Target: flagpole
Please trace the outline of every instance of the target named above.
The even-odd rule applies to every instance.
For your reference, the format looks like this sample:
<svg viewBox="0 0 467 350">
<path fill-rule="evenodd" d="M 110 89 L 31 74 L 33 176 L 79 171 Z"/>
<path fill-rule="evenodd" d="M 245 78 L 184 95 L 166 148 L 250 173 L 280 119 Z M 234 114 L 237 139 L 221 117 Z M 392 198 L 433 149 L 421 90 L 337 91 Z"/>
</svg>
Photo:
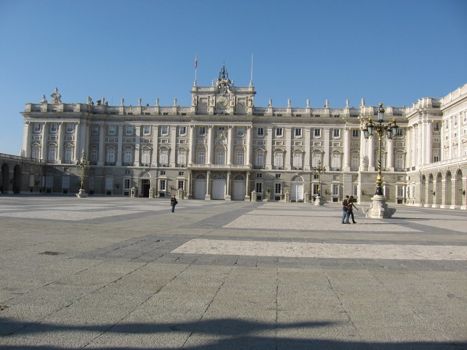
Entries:
<svg viewBox="0 0 467 350">
<path fill-rule="evenodd" d="M 252 53 L 251 55 L 251 59 L 250 74 L 250 87 L 253 86 L 253 66 L 254 60 L 253 62 L 254 57 Z"/>
</svg>

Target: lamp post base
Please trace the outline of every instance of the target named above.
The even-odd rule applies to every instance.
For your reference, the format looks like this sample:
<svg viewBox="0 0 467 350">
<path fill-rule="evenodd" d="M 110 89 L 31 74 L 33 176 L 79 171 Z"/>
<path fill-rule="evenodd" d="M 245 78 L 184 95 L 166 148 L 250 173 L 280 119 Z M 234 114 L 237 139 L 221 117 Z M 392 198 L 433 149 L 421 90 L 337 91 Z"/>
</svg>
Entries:
<svg viewBox="0 0 467 350">
<path fill-rule="evenodd" d="M 324 201 L 322 199 L 320 195 L 319 195 L 315 197 L 314 204 L 316 206 L 323 206 Z"/>
<path fill-rule="evenodd" d="M 79 188 L 79 192 L 75 195 L 79 198 L 87 198 L 88 196 L 88 195 L 85 190 L 81 188 L 80 190 Z"/>
<path fill-rule="evenodd" d="M 366 212 L 366 217 L 369 218 L 379 219 L 388 218 L 392 217 L 396 210 L 395 208 L 389 208 L 386 202 L 385 201 L 385 197 L 382 195 L 374 195 L 372 198 L 372 202 L 369 208 Z"/>
</svg>

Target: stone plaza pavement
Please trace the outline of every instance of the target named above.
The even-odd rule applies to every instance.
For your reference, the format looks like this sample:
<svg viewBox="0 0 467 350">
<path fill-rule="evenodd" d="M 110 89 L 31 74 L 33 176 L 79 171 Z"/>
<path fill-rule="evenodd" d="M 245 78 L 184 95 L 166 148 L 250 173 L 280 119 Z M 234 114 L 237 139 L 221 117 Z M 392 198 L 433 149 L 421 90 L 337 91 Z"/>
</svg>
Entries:
<svg viewBox="0 0 467 350">
<path fill-rule="evenodd" d="M 467 349 L 467 213 L 460 211 L 398 207 L 394 218 L 380 221 L 362 218 L 361 211 L 356 212 L 357 225 L 342 225 L 340 208 L 337 204 L 320 207 L 299 203 L 264 203 L 205 201 L 180 201 L 175 213 L 169 213 L 169 200 L 159 199 L 40 197 L 0 197 L 0 349 L 225 349 Z"/>
</svg>

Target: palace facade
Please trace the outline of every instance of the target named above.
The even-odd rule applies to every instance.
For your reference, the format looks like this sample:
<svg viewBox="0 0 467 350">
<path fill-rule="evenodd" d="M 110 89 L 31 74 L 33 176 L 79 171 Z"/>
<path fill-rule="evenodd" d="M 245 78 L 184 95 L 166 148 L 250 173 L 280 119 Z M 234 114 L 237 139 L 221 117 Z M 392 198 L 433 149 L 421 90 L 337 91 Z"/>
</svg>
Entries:
<svg viewBox="0 0 467 350">
<path fill-rule="evenodd" d="M 31 174 L 24 182 L 29 191 L 78 193 L 81 169 L 77 164 L 84 156 L 90 163 L 85 187 L 90 194 L 109 195 L 136 195 L 144 197 L 158 197 L 176 193 L 183 198 L 231 200 L 256 200 L 310 201 L 319 191 L 326 201 L 338 202 L 346 195 L 354 195 L 361 202 L 368 202 L 374 193 L 378 156 L 377 136 L 365 139 L 361 129 L 361 119 L 376 117 L 378 107 L 366 105 L 363 99 L 358 107 L 351 106 L 347 100 L 343 108 L 333 108 L 326 99 L 322 108 L 313 107 L 307 99 L 304 109 L 293 107 L 289 99 L 286 107 L 275 107 L 271 101 L 264 107 L 255 106 L 255 86 L 239 87 L 233 85 L 224 66 L 212 86 L 202 87 L 194 83 L 191 89 L 191 106 L 182 107 L 174 100 L 172 106 L 144 105 L 140 99 L 136 106 L 127 106 L 122 98 L 120 106 L 110 106 L 105 99 L 94 101 L 90 97 L 86 103 L 63 103 L 59 91 L 55 90 L 48 102 L 44 95 L 40 103 L 27 103 L 24 112 L 24 135 L 21 156 L 41 163 L 47 168 L 40 174 Z M 399 128 L 392 139 L 385 138 L 382 147 L 383 190 L 388 202 L 433 207 L 467 208 L 467 84 L 442 98 L 422 98 L 410 107 L 385 107 L 385 121 L 395 120 Z M 324 172 L 318 175 L 317 168 L 325 168 Z"/>
</svg>

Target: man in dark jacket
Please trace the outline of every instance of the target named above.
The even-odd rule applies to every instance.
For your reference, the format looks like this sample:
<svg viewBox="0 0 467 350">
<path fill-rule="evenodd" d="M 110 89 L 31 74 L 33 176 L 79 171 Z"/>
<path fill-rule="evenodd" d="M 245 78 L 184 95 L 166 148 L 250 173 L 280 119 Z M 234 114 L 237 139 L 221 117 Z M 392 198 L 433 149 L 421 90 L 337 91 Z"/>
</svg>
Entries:
<svg viewBox="0 0 467 350">
<path fill-rule="evenodd" d="M 343 209 L 342 216 L 342 224 L 349 224 L 349 196 L 347 195 L 343 201 L 342 204 L 342 211 Z"/>
<path fill-rule="evenodd" d="M 172 213 L 175 211 L 175 207 L 178 203 L 175 197 L 175 195 L 172 195 L 171 200 Z"/>
</svg>

